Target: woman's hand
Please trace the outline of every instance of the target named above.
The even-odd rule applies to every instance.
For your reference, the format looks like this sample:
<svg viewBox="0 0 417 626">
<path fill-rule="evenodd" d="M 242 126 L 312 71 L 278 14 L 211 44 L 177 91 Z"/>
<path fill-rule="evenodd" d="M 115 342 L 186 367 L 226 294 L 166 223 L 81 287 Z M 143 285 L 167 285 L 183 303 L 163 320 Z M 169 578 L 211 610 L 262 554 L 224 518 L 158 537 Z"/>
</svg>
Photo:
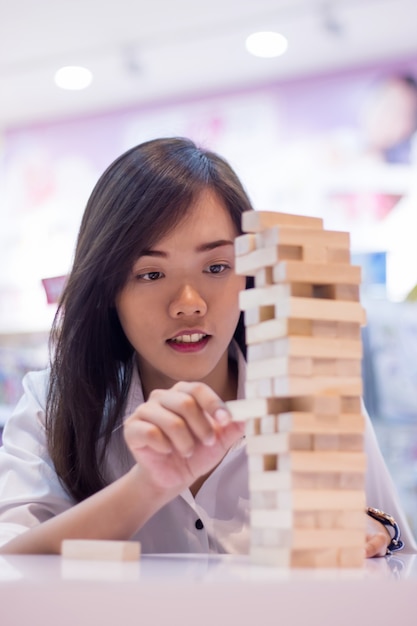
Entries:
<svg viewBox="0 0 417 626">
<path fill-rule="evenodd" d="M 366 538 L 366 557 L 378 557 L 385 556 L 387 552 L 387 549 L 391 541 L 391 537 L 385 526 L 377 520 L 367 515 Z"/>
<path fill-rule="evenodd" d="M 124 431 L 125 440 L 131 452 L 142 471 L 148 474 L 149 481 L 158 489 L 170 490 L 179 493 L 185 488 L 190 486 L 199 478 L 215 468 L 229 449 L 244 433 L 244 423 L 231 421 L 231 416 L 222 401 L 210 387 L 202 383 L 178 382 L 170 390 L 154 390 L 150 395 L 148 401 L 139 406 L 136 410 L 125 422 Z"/>
</svg>

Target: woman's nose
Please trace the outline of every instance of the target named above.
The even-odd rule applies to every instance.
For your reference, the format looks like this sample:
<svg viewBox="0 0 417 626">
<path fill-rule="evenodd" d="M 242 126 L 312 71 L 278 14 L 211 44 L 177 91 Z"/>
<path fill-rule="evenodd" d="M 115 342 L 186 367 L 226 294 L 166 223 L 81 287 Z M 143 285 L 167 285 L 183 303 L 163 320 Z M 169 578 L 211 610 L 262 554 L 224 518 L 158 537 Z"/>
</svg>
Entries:
<svg viewBox="0 0 417 626">
<path fill-rule="evenodd" d="M 205 315 L 207 308 L 207 304 L 197 289 L 187 284 L 182 287 L 171 301 L 169 307 L 169 313 L 172 317 L 191 316 L 196 315 L 201 316 Z"/>
</svg>

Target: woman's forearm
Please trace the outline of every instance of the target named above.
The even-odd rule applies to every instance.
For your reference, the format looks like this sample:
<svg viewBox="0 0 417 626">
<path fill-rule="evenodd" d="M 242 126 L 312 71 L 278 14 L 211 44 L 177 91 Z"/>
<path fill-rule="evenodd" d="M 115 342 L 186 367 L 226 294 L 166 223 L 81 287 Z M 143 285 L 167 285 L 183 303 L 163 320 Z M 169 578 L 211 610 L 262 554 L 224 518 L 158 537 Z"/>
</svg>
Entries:
<svg viewBox="0 0 417 626">
<path fill-rule="evenodd" d="M 135 465 L 128 473 L 102 490 L 66 511 L 18 536 L 0 548 L 0 554 L 58 554 L 61 550 L 62 539 L 91 539 L 128 540 L 163 506 L 177 494 L 157 489 L 151 485 L 142 474 L 139 467 Z"/>
</svg>

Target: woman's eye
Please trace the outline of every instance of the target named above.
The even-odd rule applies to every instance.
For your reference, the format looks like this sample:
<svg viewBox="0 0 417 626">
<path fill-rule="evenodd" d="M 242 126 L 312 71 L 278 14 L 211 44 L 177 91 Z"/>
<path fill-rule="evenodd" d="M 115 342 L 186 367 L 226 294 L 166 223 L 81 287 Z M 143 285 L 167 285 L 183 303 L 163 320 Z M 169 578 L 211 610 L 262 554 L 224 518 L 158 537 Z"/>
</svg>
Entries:
<svg viewBox="0 0 417 626">
<path fill-rule="evenodd" d="M 213 264 L 208 267 L 207 272 L 213 274 L 217 274 L 222 273 L 228 269 L 230 268 L 230 266 L 226 264 L 220 263 L 216 264 Z"/>
<path fill-rule="evenodd" d="M 155 281 L 159 279 L 163 276 L 162 272 L 154 271 L 150 272 L 149 272 L 141 274 L 137 274 L 136 276 L 137 280 L 151 281 Z"/>
</svg>

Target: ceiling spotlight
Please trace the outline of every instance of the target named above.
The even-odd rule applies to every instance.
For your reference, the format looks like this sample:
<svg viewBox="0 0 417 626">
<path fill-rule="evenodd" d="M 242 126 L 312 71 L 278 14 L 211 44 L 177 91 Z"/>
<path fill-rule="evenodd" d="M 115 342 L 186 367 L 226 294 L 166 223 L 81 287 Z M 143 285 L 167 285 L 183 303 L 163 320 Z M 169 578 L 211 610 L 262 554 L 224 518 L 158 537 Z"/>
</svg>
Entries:
<svg viewBox="0 0 417 626">
<path fill-rule="evenodd" d="M 256 32 L 247 37 L 245 44 L 248 51 L 255 56 L 265 58 L 271 58 L 280 56 L 286 52 L 288 45 L 287 39 L 280 33 L 268 31 Z"/>
<path fill-rule="evenodd" d="M 81 90 L 86 88 L 92 83 L 92 75 L 91 71 L 84 67 L 78 66 L 66 66 L 59 69 L 55 74 L 54 80 L 57 86 L 63 89 L 72 90 Z"/>
</svg>

